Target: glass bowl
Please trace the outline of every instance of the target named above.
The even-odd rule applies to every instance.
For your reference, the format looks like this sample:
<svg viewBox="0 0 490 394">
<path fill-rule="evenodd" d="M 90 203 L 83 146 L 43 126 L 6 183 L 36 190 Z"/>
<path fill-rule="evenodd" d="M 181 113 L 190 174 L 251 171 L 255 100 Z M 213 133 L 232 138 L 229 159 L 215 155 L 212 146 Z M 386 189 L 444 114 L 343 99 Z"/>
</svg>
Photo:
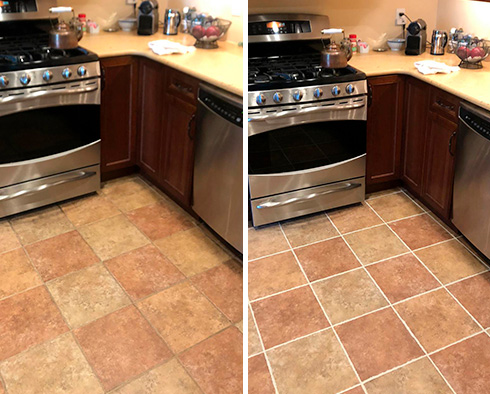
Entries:
<svg viewBox="0 0 490 394">
<path fill-rule="evenodd" d="M 232 22 L 223 19 L 215 18 L 217 19 L 197 18 L 192 21 L 190 31 L 191 35 L 196 39 L 196 43 L 194 44 L 197 48 L 210 49 L 218 48 L 217 42 L 228 30 Z"/>
<path fill-rule="evenodd" d="M 490 49 L 489 42 L 485 40 L 480 40 L 476 38 L 464 38 L 459 40 L 457 44 L 455 49 L 455 53 L 461 61 L 459 66 L 462 68 L 477 69 L 482 68 L 482 61 L 488 57 Z"/>
</svg>

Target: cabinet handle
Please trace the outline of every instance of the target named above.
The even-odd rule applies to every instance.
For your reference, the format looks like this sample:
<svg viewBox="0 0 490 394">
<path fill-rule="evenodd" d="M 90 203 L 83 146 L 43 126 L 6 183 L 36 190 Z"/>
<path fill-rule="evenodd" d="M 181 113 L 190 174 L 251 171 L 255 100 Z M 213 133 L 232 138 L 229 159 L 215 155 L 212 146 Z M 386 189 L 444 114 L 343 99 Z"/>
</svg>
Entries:
<svg viewBox="0 0 490 394">
<path fill-rule="evenodd" d="M 196 114 L 193 114 L 190 119 L 188 123 L 188 127 L 187 131 L 189 139 L 192 140 L 194 139 L 194 135 L 193 137 L 191 130 L 192 132 L 192 124 L 194 121 L 196 117 Z"/>
<path fill-rule="evenodd" d="M 368 81 L 368 107 L 371 107 L 373 99 L 373 92 L 371 84 Z"/>
<path fill-rule="evenodd" d="M 451 111 L 454 111 L 455 107 L 452 105 L 448 105 L 444 104 L 441 100 L 437 100 L 436 103 L 436 104 L 445 109 L 447 109 Z"/>
<path fill-rule="evenodd" d="M 106 81 L 106 70 L 103 64 L 100 64 L 101 68 L 101 90 L 103 91 L 105 89 Z"/>
<path fill-rule="evenodd" d="M 174 85 L 177 89 L 178 90 L 189 93 L 192 93 L 192 88 L 184 86 L 177 82 Z"/>
<path fill-rule="evenodd" d="M 457 132 L 453 132 L 453 133 L 450 138 L 449 141 L 449 152 L 451 156 L 455 156 L 454 155 L 452 147 L 454 138 L 455 136 L 456 138 Z"/>
</svg>

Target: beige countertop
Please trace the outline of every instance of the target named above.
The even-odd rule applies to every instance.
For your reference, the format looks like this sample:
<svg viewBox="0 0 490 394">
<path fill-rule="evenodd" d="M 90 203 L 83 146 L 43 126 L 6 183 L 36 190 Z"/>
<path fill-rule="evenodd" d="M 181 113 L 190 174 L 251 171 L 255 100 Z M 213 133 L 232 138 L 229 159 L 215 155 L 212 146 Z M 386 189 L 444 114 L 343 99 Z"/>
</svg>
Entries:
<svg viewBox="0 0 490 394">
<path fill-rule="evenodd" d="M 190 46 L 194 44 L 195 40 L 192 36 L 185 34 L 180 34 L 176 36 L 165 36 L 160 31 L 152 36 L 139 36 L 134 32 L 124 32 L 120 31 L 113 33 L 103 32 L 91 35 L 87 34 L 80 43 L 81 46 L 96 53 L 101 57 L 105 57 L 129 55 L 137 55 L 146 57 L 179 70 L 239 96 L 243 96 L 243 49 L 234 43 L 219 41 L 219 49 L 197 49 L 193 52 L 184 55 L 178 54 L 159 56 L 154 54 L 147 45 L 151 41 L 165 39 Z"/>
<path fill-rule="evenodd" d="M 354 55 L 349 64 L 365 72 L 369 76 L 377 76 L 393 74 L 403 74 L 412 76 L 426 82 L 474 104 L 484 108 L 490 111 L 490 62 L 483 62 L 483 68 L 479 70 L 474 70 L 462 69 L 456 73 L 448 74 L 424 75 L 418 72 L 414 65 L 415 61 L 426 60 L 433 60 L 441 62 L 451 66 L 455 66 L 459 64 L 459 60 L 456 55 L 448 54 L 441 56 L 435 56 L 431 55 L 427 52 L 419 56 L 407 56 L 402 52 L 394 52 L 388 51 L 383 53 L 373 52 L 366 54 L 358 54 Z"/>
</svg>

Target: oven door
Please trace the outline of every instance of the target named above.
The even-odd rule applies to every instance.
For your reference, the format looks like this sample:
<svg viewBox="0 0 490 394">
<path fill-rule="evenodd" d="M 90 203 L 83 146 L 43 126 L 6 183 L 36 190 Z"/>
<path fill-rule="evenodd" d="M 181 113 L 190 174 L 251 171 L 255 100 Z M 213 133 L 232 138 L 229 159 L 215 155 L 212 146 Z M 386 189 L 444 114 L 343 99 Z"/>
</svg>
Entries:
<svg viewBox="0 0 490 394">
<path fill-rule="evenodd" d="M 65 84 L 61 84 L 35 88 L 5 91 L 0 92 L 0 187 L 13 185 L 23 182 L 100 164 L 100 78 Z"/>
</svg>

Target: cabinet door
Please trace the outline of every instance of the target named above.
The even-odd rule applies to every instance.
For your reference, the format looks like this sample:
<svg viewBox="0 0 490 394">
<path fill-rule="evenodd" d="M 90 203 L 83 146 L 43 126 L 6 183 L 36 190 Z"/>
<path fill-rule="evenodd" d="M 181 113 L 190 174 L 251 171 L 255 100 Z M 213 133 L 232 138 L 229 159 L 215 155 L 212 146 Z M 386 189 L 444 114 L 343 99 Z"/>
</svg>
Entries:
<svg viewBox="0 0 490 394">
<path fill-rule="evenodd" d="M 422 191 L 425 146 L 429 107 L 429 97 L 430 87 L 426 84 L 413 78 L 409 78 L 406 82 L 406 100 L 405 125 L 403 142 L 402 163 L 402 178 L 407 188 L 419 196 Z"/>
<path fill-rule="evenodd" d="M 136 164 L 135 156 L 136 152 L 137 104 L 137 89 L 138 83 L 137 60 L 132 57 L 117 57 L 101 59 L 101 65 L 104 73 L 105 83 L 101 98 L 101 137 L 102 141 L 101 152 L 101 171 L 103 175 L 112 171 L 121 170 L 132 167 Z"/>
<path fill-rule="evenodd" d="M 376 184 L 399 180 L 400 176 L 401 159 L 400 161 L 403 118 L 403 78 L 395 76 L 369 78 L 368 82 L 371 90 L 370 105 L 368 112 L 367 137 L 367 178 L 366 182 L 368 187 Z"/>
<path fill-rule="evenodd" d="M 164 133 L 161 154 L 160 184 L 165 190 L 170 195 L 184 206 L 191 207 L 192 180 L 194 159 L 194 142 L 193 138 L 195 131 L 196 106 L 190 104 L 173 95 L 166 94 L 166 105 Z"/>
<path fill-rule="evenodd" d="M 165 106 L 164 102 L 165 98 L 165 75 L 166 67 L 158 63 L 143 58 L 140 63 L 140 108 L 141 108 L 139 125 L 138 164 L 141 170 L 151 178 L 157 179 L 160 163 L 160 154 L 161 140 L 163 133 L 163 121 Z"/>
<path fill-rule="evenodd" d="M 456 141 L 457 124 L 434 112 L 430 112 L 427 132 L 424 176 L 423 193 L 422 197 L 424 202 L 445 219 L 449 220 L 452 197 L 454 174 L 454 153 Z"/>
</svg>

